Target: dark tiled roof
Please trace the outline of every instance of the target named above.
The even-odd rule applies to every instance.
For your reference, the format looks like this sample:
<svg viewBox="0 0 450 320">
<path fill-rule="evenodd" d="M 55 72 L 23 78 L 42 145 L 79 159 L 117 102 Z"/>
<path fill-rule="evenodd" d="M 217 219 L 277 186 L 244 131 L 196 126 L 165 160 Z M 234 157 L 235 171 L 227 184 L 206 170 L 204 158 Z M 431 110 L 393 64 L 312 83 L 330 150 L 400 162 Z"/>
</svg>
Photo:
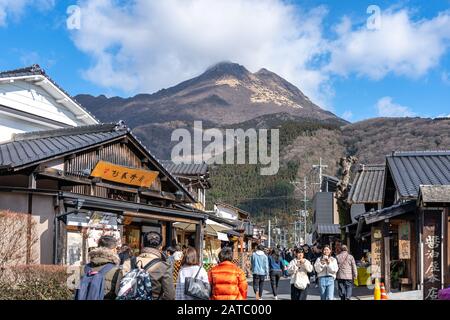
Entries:
<svg viewBox="0 0 450 320">
<path fill-rule="evenodd" d="M 339 234 L 341 233 L 340 226 L 339 224 L 318 224 L 317 227 L 317 233 L 320 234 Z"/>
<path fill-rule="evenodd" d="M 361 203 L 381 203 L 383 198 L 384 177 L 385 173 L 385 165 L 361 165 L 356 175 L 351 189 L 349 195 L 349 202 L 354 204 Z"/>
<path fill-rule="evenodd" d="M 0 168 L 16 168 L 28 165 L 61 155 L 96 145 L 126 135 L 129 131 L 127 127 L 121 125 L 111 124 L 99 124 L 44 131 L 31 132 L 20 134 L 15 134 L 12 141 L 6 142 L 0 145 Z"/>
<path fill-rule="evenodd" d="M 397 152 L 387 156 L 387 164 L 398 192 L 402 198 L 417 198 L 420 185 L 450 185 L 450 150 L 445 151 L 404 152 Z"/>
<path fill-rule="evenodd" d="M 203 175 L 207 174 L 208 170 L 208 166 L 206 163 L 196 164 L 187 164 L 183 163 L 179 164 L 176 164 L 169 160 L 164 160 L 160 161 L 165 167 L 168 171 L 175 175 Z"/>
<path fill-rule="evenodd" d="M 195 199 L 177 178 L 172 175 L 151 153 L 121 120 L 117 125 L 112 123 L 82 126 L 51 130 L 31 132 L 14 135 L 13 140 L 0 144 L 0 171 L 13 169 L 17 170 L 53 158 L 76 152 L 83 149 L 93 147 L 100 144 L 122 138 L 127 135 L 135 140 L 147 157 L 154 161 L 159 169 L 180 189 L 184 191 L 193 202 Z"/>
<path fill-rule="evenodd" d="M 66 95 L 84 111 L 90 115 L 95 121 L 99 122 L 99 120 L 95 118 L 95 116 L 86 109 L 73 97 L 55 82 L 50 76 L 46 74 L 45 70 L 41 68 L 38 64 L 33 64 L 32 66 L 12 70 L 4 71 L 0 72 L 0 78 L 5 78 L 18 77 L 38 75 L 43 76 Z"/>
<path fill-rule="evenodd" d="M 405 202 L 388 207 L 378 210 L 373 210 L 359 216 L 359 219 L 363 218 L 365 220 L 366 224 L 370 224 L 387 219 L 410 212 L 414 211 L 416 208 L 416 200 L 410 200 Z"/>
</svg>

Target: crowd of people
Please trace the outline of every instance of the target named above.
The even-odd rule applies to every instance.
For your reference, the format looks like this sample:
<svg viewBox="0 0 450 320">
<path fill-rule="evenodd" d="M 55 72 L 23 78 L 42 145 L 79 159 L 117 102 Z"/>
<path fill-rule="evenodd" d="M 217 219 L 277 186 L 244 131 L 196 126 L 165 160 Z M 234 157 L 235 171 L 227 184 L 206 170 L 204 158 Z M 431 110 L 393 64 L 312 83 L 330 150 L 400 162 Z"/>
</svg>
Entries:
<svg viewBox="0 0 450 320">
<path fill-rule="evenodd" d="M 137 270 L 144 270 L 151 283 L 151 291 L 149 300 L 192 300 L 196 299 L 229 300 L 247 300 L 248 281 L 245 272 L 233 262 L 233 252 L 231 247 L 223 247 L 219 254 L 219 264 L 206 271 L 200 260 L 198 252 L 195 248 L 177 245 L 163 249 L 161 235 L 156 232 L 148 232 L 143 239 L 143 248 L 138 256 L 134 256 L 130 248 L 125 246 L 118 250 L 116 239 L 111 236 L 102 236 L 98 243 L 98 247 L 89 252 L 89 262 L 84 268 L 82 279 L 91 277 L 98 274 L 103 275 L 100 295 L 102 299 L 117 299 L 121 294 L 121 287 L 125 286 L 130 273 L 140 274 Z M 265 282 L 269 278 L 274 299 L 278 300 L 278 285 L 283 277 L 290 278 L 291 300 L 306 300 L 311 286 L 319 287 L 321 300 L 333 300 L 336 281 L 340 300 L 349 300 L 352 295 L 353 282 L 357 277 L 357 270 L 355 260 L 345 245 L 338 243 L 333 249 L 328 245 L 321 246 L 317 244 L 311 247 L 305 245 L 284 250 L 278 246 L 274 248 L 266 248 L 261 244 L 257 246 L 251 256 L 252 285 L 257 300 L 262 300 Z M 174 268 L 178 264 L 178 273 L 174 275 Z"/>
</svg>

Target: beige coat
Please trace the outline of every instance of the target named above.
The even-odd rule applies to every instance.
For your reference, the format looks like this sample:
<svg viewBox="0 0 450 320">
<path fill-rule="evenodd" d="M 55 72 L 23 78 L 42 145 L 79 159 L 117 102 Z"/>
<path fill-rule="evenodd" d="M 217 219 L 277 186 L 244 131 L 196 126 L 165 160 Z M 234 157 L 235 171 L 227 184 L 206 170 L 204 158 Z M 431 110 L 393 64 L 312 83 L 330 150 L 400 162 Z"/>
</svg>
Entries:
<svg viewBox="0 0 450 320">
<path fill-rule="evenodd" d="M 337 255 L 338 271 L 336 277 L 339 280 L 353 280 L 357 278 L 357 268 L 356 263 L 354 257 L 347 252 L 348 251 L 343 251 Z"/>
</svg>

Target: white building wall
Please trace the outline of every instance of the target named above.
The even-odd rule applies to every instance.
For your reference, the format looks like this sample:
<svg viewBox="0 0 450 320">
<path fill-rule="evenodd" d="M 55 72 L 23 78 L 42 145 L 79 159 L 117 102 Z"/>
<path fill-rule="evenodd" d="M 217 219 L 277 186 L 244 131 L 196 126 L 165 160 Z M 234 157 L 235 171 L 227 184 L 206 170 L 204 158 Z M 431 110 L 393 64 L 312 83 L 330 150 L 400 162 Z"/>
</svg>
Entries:
<svg viewBox="0 0 450 320">
<path fill-rule="evenodd" d="M 72 112 L 57 103 L 55 99 L 39 86 L 31 82 L 18 80 L 11 83 L 2 83 L 0 86 L 0 104 L 9 107 L 22 111 L 63 123 L 68 125 L 75 126 L 79 123 Z"/>
<path fill-rule="evenodd" d="M 14 133 L 19 133 L 35 131 L 44 130 L 48 130 L 58 128 L 52 125 L 41 123 L 33 122 L 30 120 L 22 119 L 24 118 L 14 117 L 13 115 L 0 112 L 0 143 L 11 139 L 11 138 Z"/>
</svg>

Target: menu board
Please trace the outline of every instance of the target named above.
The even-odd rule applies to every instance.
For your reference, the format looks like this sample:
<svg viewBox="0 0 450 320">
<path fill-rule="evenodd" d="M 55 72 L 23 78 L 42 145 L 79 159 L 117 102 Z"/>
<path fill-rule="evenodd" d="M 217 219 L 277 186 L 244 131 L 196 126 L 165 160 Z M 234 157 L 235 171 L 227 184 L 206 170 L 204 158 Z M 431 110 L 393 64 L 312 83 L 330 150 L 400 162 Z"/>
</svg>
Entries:
<svg viewBox="0 0 450 320">
<path fill-rule="evenodd" d="M 382 232 L 381 228 L 377 227 L 372 227 L 371 234 L 371 277 L 374 278 L 381 278 L 382 262 Z"/>
<path fill-rule="evenodd" d="M 424 247 L 423 252 L 424 257 L 423 258 L 424 285 L 423 296 L 424 300 L 437 300 L 438 296 L 438 292 L 442 287 L 442 238 L 441 240 L 442 232 L 442 211 L 438 210 L 424 210 L 423 244 Z"/>
<path fill-rule="evenodd" d="M 399 255 L 399 259 L 410 259 L 411 257 L 411 250 L 410 245 L 411 247 L 410 230 L 410 223 L 408 222 L 403 222 L 399 224 Z"/>
</svg>

